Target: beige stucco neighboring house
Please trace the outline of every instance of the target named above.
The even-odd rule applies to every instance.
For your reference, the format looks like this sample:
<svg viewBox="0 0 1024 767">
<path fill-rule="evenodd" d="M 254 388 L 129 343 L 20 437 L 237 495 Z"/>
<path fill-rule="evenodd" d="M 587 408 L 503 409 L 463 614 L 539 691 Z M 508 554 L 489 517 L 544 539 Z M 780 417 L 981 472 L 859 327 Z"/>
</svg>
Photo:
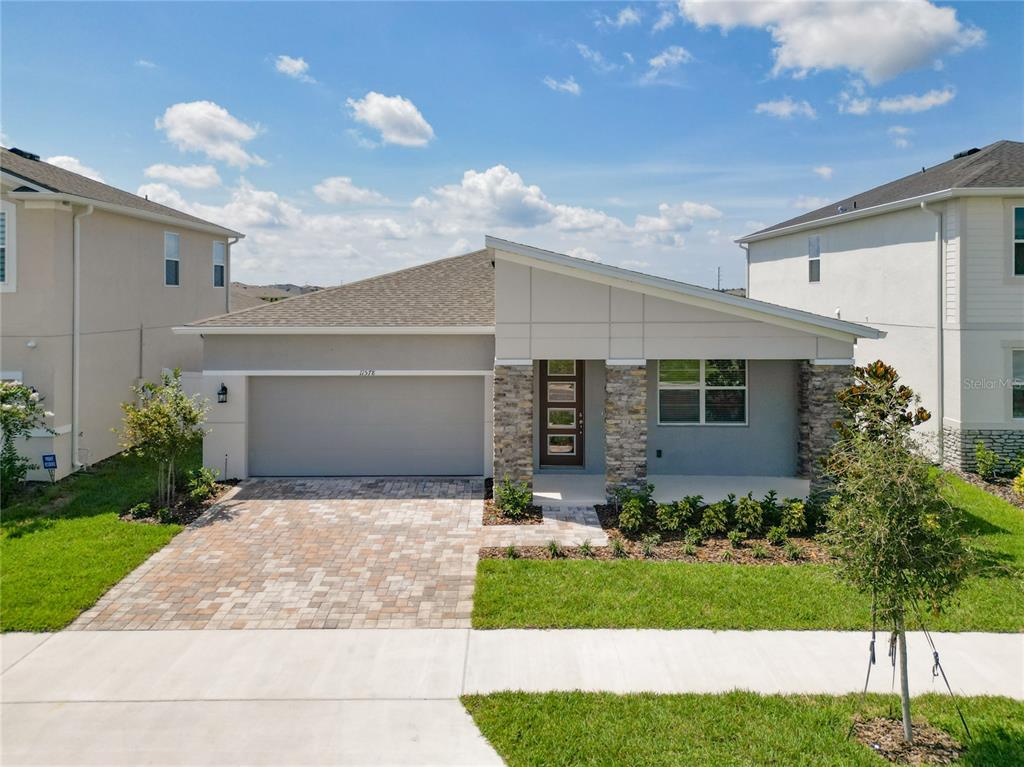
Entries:
<svg viewBox="0 0 1024 767">
<path fill-rule="evenodd" d="M 53 415 L 50 434 L 39 429 L 22 448 L 37 465 L 43 453 L 57 455 L 57 477 L 65 476 L 81 464 L 95 462 L 118 452 L 118 438 L 111 430 L 120 425 L 120 403 L 131 398 L 133 385 L 141 379 L 155 380 L 165 368 L 197 373 L 202 369 L 202 343 L 196 338 L 173 334 L 172 327 L 229 310 L 230 249 L 242 234 L 38 160 L 30 153 L 3 148 L 0 157 L 0 362 L 3 378 L 21 380 L 40 391 Z M 44 479 L 46 472 L 36 471 L 29 478 Z"/>
<path fill-rule="evenodd" d="M 836 388 L 847 384 L 857 339 L 882 337 L 874 328 L 488 237 L 483 250 L 178 327 L 183 336 L 204 338 L 204 387 L 210 399 L 224 386 L 228 401 L 212 405 L 203 461 L 228 477 L 356 475 L 472 475 L 520 480 L 558 490 L 586 485 L 601 499 L 612 487 L 645 482 L 687 489 L 686 480 L 712 477 L 740 492 L 768 486 L 790 495 L 805 494 L 816 473 L 816 458 L 830 443 Z"/>
<path fill-rule="evenodd" d="M 958 153 L 953 158 L 739 239 L 747 251 L 749 296 L 885 329 L 886 337 L 857 345 L 856 358 L 861 365 L 879 358 L 895 366 L 905 382 L 918 392 L 935 418 L 922 426 L 925 445 L 947 466 L 973 468 L 975 443 L 981 441 L 1008 458 L 1024 453 L 1024 142 L 1002 141 Z"/>
</svg>

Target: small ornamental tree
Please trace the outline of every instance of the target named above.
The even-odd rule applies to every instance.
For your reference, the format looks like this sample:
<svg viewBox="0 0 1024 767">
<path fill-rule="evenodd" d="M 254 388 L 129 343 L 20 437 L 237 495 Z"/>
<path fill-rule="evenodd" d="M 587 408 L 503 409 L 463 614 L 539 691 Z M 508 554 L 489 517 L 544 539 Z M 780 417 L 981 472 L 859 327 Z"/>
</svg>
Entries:
<svg viewBox="0 0 1024 767">
<path fill-rule="evenodd" d="M 45 410 L 42 405 L 42 398 L 35 390 L 19 381 L 0 381 L 0 434 L 2 434 L 2 448 L 0 448 L 0 493 L 6 499 L 24 480 L 29 470 L 38 466 L 19 454 L 15 445 L 16 440 L 26 438 L 33 429 L 42 428 L 52 433 L 51 429 L 45 425 L 44 420 L 53 416 L 53 413 Z"/>
<path fill-rule="evenodd" d="M 904 739 L 912 742 L 906 643 L 906 617 L 919 603 L 936 612 L 951 598 L 970 571 L 971 555 L 962 538 L 960 514 L 942 497 L 942 480 L 930 464 L 913 450 L 912 427 L 927 420 L 931 415 L 918 405 L 919 399 L 907 386 L 899 385 L 896 371 L 879 361 L 855 370 L 856 383 L 838 396 L 845 417 L 835 425 L 840 437 L 826 461 L 826 469 L 835 482 L 835 495 L 831 498 L 825 540 L 835 558 L 837 576 L 873 598 L 878 622 L 891 628 L 898 645 Z"/>
<path fill-rule="evenodd" d="M 157 486 L 157 501 L 160 507 L 170 506 L 174 499 L 178 459 L 199 441 L 204 434 L 203 425 L 207 409 L 197 396 L 190 396 L 182 390 L 179 369 L 169 373 L 164 373 L 159 384 L 147 382 L 132 388 L 137 398 L 134 402 L 122 403 L 123 416 L 122 445 L 128 452 L 154 460 L 158 465 Z"/>
</svg>

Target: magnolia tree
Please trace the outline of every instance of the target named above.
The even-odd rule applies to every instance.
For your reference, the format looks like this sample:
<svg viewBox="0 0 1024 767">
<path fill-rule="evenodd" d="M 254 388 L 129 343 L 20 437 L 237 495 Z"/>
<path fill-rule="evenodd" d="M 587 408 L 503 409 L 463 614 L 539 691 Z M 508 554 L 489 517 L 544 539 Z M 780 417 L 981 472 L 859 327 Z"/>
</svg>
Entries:
<svg viewBox="0 0 1024 767">
<path fill-rule="evenodd" d="M 147 382 L 133 388 L 136 398 L 134 402 L 122 403 L 123 413 L 122 446 L 131 453 L 154 460 L 158 466 L 157 485 L 157 501 L 161 507 L 169 506 L 174 498 L 178 459 L 198 442 L 204 434 L 203 425 L 207 409 L 197 396 L 190 396 L 182 390 L 179 369 L 169 373 L 164 373 L 159 384 Z"/>
<path fill-rule="evenodd" d="M 15 442 L 28 436 L 33 429 L 42 428 L 52 433 L 51 429 L 44 424 L 45 419 L 52 417 L 53 413 L 45 410 L 42 405 L 42 398 L 35 390 L 17 381 L 1 381 L 0 386 L 0 433 L 2 433 L 2 448 L 0 448 L 0 491 L 5 498 L 23 482 L 29 470 L 38 467 L 18 453 Z"/>
<path fill-rule="evenodd" d="M 901 384 L 895 370 L 879 361 L 855 370 L 855 385 L 837 395 L 844 415 L 835 425 L 840 437 L 826 461 L 826 470 L 835 482 L 825 537 L 836 560 L 837 575 L 873 598 L 878 621 L 894 633 L 899 658 L 904 739 L 913 741 L 907 668 L 906 627 L 908 613 L 920 606 L 937 612 L 952 596 L 969 572 L 971 557 L 962 537 L 959 513 L 942 497 L 942 477 L 914 449 L 912 428 L 931 417 L 912 390 Z"/>
</svg>

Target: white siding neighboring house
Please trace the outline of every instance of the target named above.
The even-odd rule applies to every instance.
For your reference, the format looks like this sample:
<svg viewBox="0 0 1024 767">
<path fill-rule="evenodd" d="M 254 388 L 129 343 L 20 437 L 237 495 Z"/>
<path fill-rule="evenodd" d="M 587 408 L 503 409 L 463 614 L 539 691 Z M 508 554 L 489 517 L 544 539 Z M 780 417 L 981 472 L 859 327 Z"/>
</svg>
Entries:
<svg viewBox="0 0 1024 767">
<path fill-rule="evenodd" d="M 1024 143 L 1001 141 L 978 150 L 970 150 L 943 163 L 739 239 L 747 249 L 749 296 L 883 328 L 887 336 L 857 344 L 858 365 L 880 358 L 894 366 L 935 417 L 921 428 L 929 445 L 947 465 L 973 468 L 975 443 L 980 440 L 1009 458 L 1024 450 Z M 937 439 L 939 418 L 944 426 L 942 442 Z"/>
<path fill-rule="evenodd" d="M 75 470 L 80 463 L 100 461 L 120 450 L 113 429 L 121 424 L 120 403 L 132 397 L 131 387 L 141 378 L 155 381 L 163 369 L 179 368 L 195 381 L 202 368 L 202 341 L 173 334 L 171 327 L 229 310 L 230 246 L 241 234 L 49 164 L 28 153 L 3 149 L 0 153 L 0 362 L 4 379 L 18 379 L 37 389 L 54 415 L 50 425 L 55 435 L 40 429 L 21 449 L 37 465 L 42 454 L 56 454 L 58 479 Z M 47 479 L 46 471 L 36 470 L 29 479 Z"/>
</svg>

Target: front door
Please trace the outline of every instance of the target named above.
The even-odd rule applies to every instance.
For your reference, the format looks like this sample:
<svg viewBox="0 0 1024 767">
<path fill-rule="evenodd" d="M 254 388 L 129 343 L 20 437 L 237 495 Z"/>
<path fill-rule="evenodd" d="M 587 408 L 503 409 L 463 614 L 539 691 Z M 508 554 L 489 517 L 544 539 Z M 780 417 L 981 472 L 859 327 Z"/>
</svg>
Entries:
<svg viewBox="0 0 1024 767">
<path fill-rule="evenodd" d="M 584 443 L 585 363 L 581 360 L 541 360 L 540 389 L 541 427 L 540 462 L 542 466 L 584 466 Z"/>
</svg>

